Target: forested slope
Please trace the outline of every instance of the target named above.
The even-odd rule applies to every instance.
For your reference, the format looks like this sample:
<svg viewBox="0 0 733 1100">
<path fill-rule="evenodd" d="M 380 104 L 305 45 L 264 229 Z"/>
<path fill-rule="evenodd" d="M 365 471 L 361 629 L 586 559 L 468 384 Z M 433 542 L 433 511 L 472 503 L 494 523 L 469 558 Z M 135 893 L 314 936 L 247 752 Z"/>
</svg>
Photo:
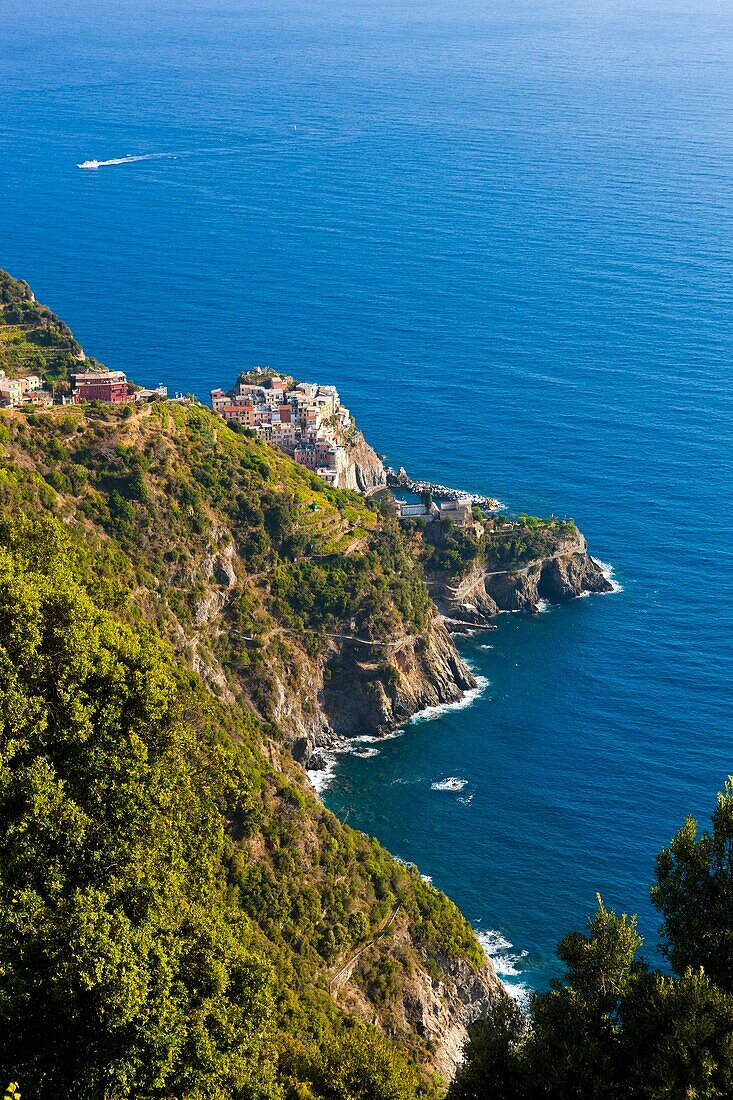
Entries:
<svg viewBox="0 0 733 1100">
<path fill-rule="evenodd" d="M 164 402 L 132 407 L 73 406 L 0 411 L 0 724 L 0 809 L 4 849 L 0 869 L 0 1061 L 25 1096 L 149 1097 L 404 1097 L 436 1091 L 433 1069 L 451 1072 L 468 1022 L 502 994 L 468 924 L 451 902 L 368 838 L 340 824 L 317 800 L 292 752 L 304 757 L 347 724 L 367 732 L 389 728 L 426 702 L 457 697 L 470 680 L 427 595 L 422 575 L 393 519 L 356 494 L 334 491 L 272 448 L 225 425 L 199 405 Z M 366 961 L 343 980 L 342 967 L 363 947 Z M 25 347 L 6 340 L 11 356 Z"/>
</svg>

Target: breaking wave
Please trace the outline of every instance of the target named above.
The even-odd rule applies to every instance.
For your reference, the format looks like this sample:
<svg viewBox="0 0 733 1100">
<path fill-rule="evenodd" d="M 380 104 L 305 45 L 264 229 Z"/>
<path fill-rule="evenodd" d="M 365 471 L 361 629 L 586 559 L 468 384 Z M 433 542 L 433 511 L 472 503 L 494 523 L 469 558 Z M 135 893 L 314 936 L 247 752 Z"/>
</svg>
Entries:
<svg viewBox="0 0 733 1100">
<path fill-rule="evenodd" d="M 468 780 L 456 777 L 449 777 L 440 781 L 433 782 L 430 789 L 442 791 L 459 791 L 466 787 Z"/>
<path fill-rule="evenodd" d="M 493 964 L 497 974 L 507 992 L 524 1010 L 528 1008 L 531 989 L 521 980 L 523 972 L 521 968 L 522 961 L 529 954 L 526 950 L 518 952 L 512 950 L 514 946 L 503 934 L 496 930 L 476 931 L 477 937 L 485 953 Z"/>
<path fill-rule="evenodd" d="M 610 564 L 596 559 L 597 563 L 601 570 L 604 577 L 612 586 L 613 593 L 623 592 L 623 586 L 615 579 L 614 572 L 614 567 Z"/>
<path fill-rule="evenodd" d="M 325 791 L 333 780 L 337 761 L 337 757 L 335 753 L 329 753 L 324 755 L 325 765 L 323 768 L 313 769 L 308 769 L 306 772 L 307 777 L 316 793 L 321 794 Z"/>
<path fill-rule="evenodd" d="M 461 698 L 455 702 L 429 706 L 414 715 L 409 719 L 410 723 L 434 720 L 449 712 L 464 709 L 472 705 L 483 693 L 489 684 L 489 680 L 482 676 L 476 676 L 477 686 L 465 692 Z"/>
</svg>

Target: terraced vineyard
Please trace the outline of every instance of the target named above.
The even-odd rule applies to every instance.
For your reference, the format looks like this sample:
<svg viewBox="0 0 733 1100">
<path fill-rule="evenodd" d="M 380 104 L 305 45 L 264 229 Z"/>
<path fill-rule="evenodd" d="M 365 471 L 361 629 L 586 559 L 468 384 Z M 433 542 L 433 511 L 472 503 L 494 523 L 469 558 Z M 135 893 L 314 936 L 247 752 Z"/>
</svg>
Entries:
<svg viewBox="0 0 733 1100">
<path fill-rule="evenodd" d="M 72 370 L 85 355 L 70 330 L 48 307 L 37 303 L 27 283 L 16 280 L 6 272 L 0 270 L 0 367 L 8 377 L 20 377 L 33 373 L 52 381 L 66 381 Z"/>
</svg>

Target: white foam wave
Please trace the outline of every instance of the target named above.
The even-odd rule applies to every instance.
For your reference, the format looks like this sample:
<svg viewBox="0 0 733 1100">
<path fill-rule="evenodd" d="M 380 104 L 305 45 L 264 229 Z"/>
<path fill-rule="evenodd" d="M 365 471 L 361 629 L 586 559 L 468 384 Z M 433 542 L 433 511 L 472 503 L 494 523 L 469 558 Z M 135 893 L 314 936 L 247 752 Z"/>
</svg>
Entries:
<svg viewBox="0 0 733 1100">
<path fill-rule="evenodd" d="M 494 645 L 490 644 L 482 644 L 478 646 L 478 650 L 487 651 L 495 649 Z"/>
<path fill-rule="evenodd" d="M 329 753 L 324 755 L 325 762 L 325 767 L 317 769 L 308 769 L 306 772 L 307 777 L 315 791 L 320 795 L 328 788 L 334 777 L 337 760 L 335 753 Z"/>
<path fill-rule="evenodd" d="M 467 784 L 468 780 L 456 777 L 448 777 L 448 778 L 435 782 L 431 784 L 431 789 L 442 791 L 461 791 Z"/>
<path fill-rule="evenodd" d="M 470 706 L 482 695 L 489 683 L 488 679 L 482 676 L 476 676 L 477 686 L 465 692 L 463 696 L 455 702 L 429 706 L 412 716 L 410 723 L 436 720 L 448 712 L 465 709 Z"/>
<path fill-rule="evenodd" d="M 612 586 L 612 594 L 618 593 L 623 591 L 623 587 L 615 578 L 613 565 L 595 559 L 604 577 Z"/>
<path fill-rule="evenodd" d="M 496 930 L 477 930 L 476 935 L 485 953 L 492 963 L 506 991 L 524 1010 L 528 1007 L 531 990 L 521 979 L 523 972 L 521 964 L 528 954 L 526 950 L 518 952 L 512 952 L 513 945 L 503 934 Z"/>
<path fill-rule="evenodd" d="M 550 609 L 550 603 L 545 599 L 540 599 L 536 606 L 538 613 L 547 613 Z"/>
<path fill-rule="evenodd" d="M 374 747 L 374 743 L 384 741 L 400 735 L 399 731 L 394 733 L 379 737 L 371 735 L 362 735 L 344 740 L 321 754 L 324 763 L 324 767 L 308 769 L 306 774 L 316 792 L 320 794 L 327 789 L 333 780 L 339 756 L 348 754 L 357 756 L 363 759 L 368 759 L 378 755 L 380 750 Z"/>
</svg>

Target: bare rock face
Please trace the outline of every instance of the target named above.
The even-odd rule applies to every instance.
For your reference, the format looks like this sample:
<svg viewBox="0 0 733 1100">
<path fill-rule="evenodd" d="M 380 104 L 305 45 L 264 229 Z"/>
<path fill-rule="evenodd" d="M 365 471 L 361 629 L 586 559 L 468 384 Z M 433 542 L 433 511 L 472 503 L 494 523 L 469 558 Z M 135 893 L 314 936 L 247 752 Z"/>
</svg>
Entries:
<svg viewBox="0 0 733 1100">
<path fill-rule="evenodd" d="M 347 644 L 335 655 L 330 668 L 331 676 L 322 693 L 322 707 L 332 729 L 338 736 L 347 737 L 363 734 L 384 735 L 425 708 L 458 701 L 466 691 L 476 686 L 475 678 L 458 654 L 446 629 L 436 613 L 421 636 L 405 636 L 388 647 L 369 649 Z"/>
<path fill-rule="evenodd" d="M 541 598 L 557 603 L 576 598 L 586 593 L 603 593 L 613 591 L 613 586 L 604 575 L 598 563 L 585 552 L 571 552 L 543 561 L 538 561 L 515 572 L 487 575 L 485 582 L 486 591 L 501 611 L 532 611 Z"/>
<path fill-rule="evenodd" d="M 342 471 L 339 477 L 339 487 L 354 490 L 367 495 L 386 487 L 386 471 L 380 458 L 366 441 L 361 433 L 357 432 L 347 447 L 348 463 L 346 469 Z"/>
<path fill-rule="evenodd" d="M 604 575 L 600 566 L 590 555 L 576 553 L 551 560 L 543 566 L 539 581 L 538 590 L 541 597 L 554 601 L 561 601 L 574 598 L 586 592 L 603 593 L 613 591 L 613 586 Z"/>
<path fill-rule="evenodd" d="M 214 563 L 213 572 L 214 579 L 218 584 L 230 589 L 236 586 L 237 579 L 233 563 L 233 552 L 231 549 L 217 557 Z"/>
<path fill-rule="evenodd" d="M 542 562 L 537 562 L 514 573 L 501 573 L 493 575 L 487 575 L 485 583 L 487 592 L 494 601 L 499 610 L 510 611 L 530 610 L 536 606 L 540 598 L 538 587 L 542 568 Z"/>
<path fill-rule="evenodd" d="M 451 632 L 460 632 L 460 624 L 470 627 L 493 629 L 491 621 L 499 612 L 499 608 L 487 590 L 483 566 L 477 562 L 467 574 L 454 584 L 441 576 L 428 579 L 428 588 L 439 609 L 449 622 Z"/>
<path fill-rule="evenodd" d="M 497 1000 L 507 995 L 488 960 L 484 969 L 477 970 L 464 961 L 441 959 L 439 963 L 441 975 L 439 979 L 432 977 L 424 969 L 416 974 L 410 994 L 404 1000 L 405 1019 L 412 1027 L 432 1042 L 435 1048 L 434 1063 L 436 1069 L 448 1079 L 452 1078 L 462 1059 L 469 1026 L 486 1013 Z"/>
<path fill-rule="evenodd" d="M 365 996 L 359 957 L 340 969 L 337 982 L 332 983 L 331 990 L 340 1006 L 349 1012 L 378 1024 L 386 1034 L 396 1037 L 418 1034 L 430 1043 L 432 1067 L 447 1079 L 452 1078 L 461 1061 L 469 1027 L 507 995 L 489 959 L 478 966 L 468 960 L 431 955 L 417 945 L 405 916 L 402 912 L 387 937 L 373 942 L 360 954 L 365 962 L 378 968 L 380 955 L 403 956 L 403 991 L 398 998 L 381 1006 L 376 1017 L 373 1003 Z"/>
</svg>

